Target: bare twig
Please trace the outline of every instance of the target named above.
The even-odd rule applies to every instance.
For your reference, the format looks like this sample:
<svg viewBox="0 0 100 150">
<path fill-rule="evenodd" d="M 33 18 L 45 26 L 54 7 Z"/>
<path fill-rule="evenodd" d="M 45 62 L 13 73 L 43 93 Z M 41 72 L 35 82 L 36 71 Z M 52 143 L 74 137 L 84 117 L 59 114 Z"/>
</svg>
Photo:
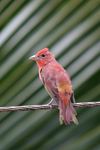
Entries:
<svg viewBox="0 0 100 150">
<path fill-rule="evenodd" d="M 33 105 L 19 106 L 14 106 L 4 107 L 0 107 L 0 112 L 15 111 L 22 111 L 35 110 L 39 110 L 44 109 L 45 110 L 54 109 L 58 109 L 58 105 L 53 104 L 52 107 L 49 105 Z M 100 102 L 83 102 L 79 103 L 73 103 L 73 106 L 78 108 L 85 107 L 91 107 L 100 106 Z"/>
</svg>

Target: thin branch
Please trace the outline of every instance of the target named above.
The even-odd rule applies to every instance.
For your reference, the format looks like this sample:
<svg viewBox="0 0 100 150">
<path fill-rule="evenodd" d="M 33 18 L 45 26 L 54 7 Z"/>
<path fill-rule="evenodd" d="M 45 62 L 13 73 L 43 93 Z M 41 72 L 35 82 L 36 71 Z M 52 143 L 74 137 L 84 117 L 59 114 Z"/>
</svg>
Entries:
<svg viewBox="0 0 100 150">
<path fill-rule="evenodd" d="M 41 110 L 41 109 L 45 110 L 54 109 L 58 109 L 58 105 L 52 104 L 54 105 L 50 105 L 52 106 L 45 104 L 47 105 L 33 105 L 19 106 L 14 106 L 4 107 L 0 107 L 0 112 L 16 111 L 21 111 L 36 110 Z M 73 106 L 78 108 L 87 107 L 93 107 L 100 106 L 100 102 L 83 102 L 79 103 L 73 103 Z"/>
</svg>

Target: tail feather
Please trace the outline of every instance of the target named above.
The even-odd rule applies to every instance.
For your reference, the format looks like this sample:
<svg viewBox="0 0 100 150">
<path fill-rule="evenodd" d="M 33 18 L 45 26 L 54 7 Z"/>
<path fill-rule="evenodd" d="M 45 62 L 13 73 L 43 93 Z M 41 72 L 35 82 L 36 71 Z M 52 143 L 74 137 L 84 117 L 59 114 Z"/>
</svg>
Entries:
<svg viewBox="0 0 100 150">
<path fill-rule="evenodd" d="M 72 114 L 73 122 L 78 125 L 78 121 L 75 115 Z"/>
<path fill-rule="evenodd" d="M 72 120 L 72 116 L 70 111 L 70 107 L 67 105 L 66 110 L 65 114 L 66 112 L 66 120 L 69 125 L 71 120 Z"/>
<path fill-rule="evenodd" d="M 75 115 L 77 115 L 77 114 L 71 102 L 72 101 L 69 101 L 69 105 L 72 117 L 72 121 L 76 124 L 78 125 L 78 121 Z"/>
<path fill-rule="evenodd" d="M 60 119 L 60 124 L 63 124 L 63 119 L 64 121 L 67 126 L 66 116 L 65 112 L 66 108 L 63 102 L 64 101 L 59 101 L 59 105 L 60 115 L 59 121 Z"/>
<path fill-rule="evenodd" d="M 68 121 L 66 118 L 66 114 L 65 111 L 66 113 L 66 108 L 64 104 L 65 103 L 62 104 L 63 108 L 63 116 L 65 124 L 67 125 L 68 124 L 67 120 Z"/>
<path fill-rule="evenodd" d="M 63 115 L 63 103 L 60 99 L 59 104 L 60 116 L 59 118 L 60 124 L 63 124 L 63 118 L 64 120 Z"/>
<path fill-rule="evenodd" d="M 68 104 L 71 110 L 72 114 L 77 115 L 77 114 L 70 100 L 69 103 L 70 104 Z"/>
<path fill-rule="evenodd" d="M 66 108 L 63 102 L 63 101 L 60 100 L 59 103 L 60 117 L 60 124 L 64 123 L 63 122 L 63 118 L 66 125 L 71 123 L 69 122 L 72 121 L 76 124 L 78 124 L 78 121 L 75 115 L 77 114 L 70 100 L 69 101 L 67 106 Z"/>
</svg>

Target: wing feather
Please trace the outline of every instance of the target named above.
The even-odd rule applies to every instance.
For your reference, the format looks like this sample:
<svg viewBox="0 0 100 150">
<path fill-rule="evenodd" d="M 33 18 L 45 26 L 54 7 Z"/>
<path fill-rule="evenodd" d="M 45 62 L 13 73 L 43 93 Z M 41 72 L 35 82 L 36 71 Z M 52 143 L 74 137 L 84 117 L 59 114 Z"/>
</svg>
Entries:
<svg viewBox="0 0 100 150">
<path fill-rule="evenodd" d="M 58 91 L 58 89 L 57 89 L 55 80 L 50 80 L 48 77 L 48 80 L 46 80 L 42 70 L 41 68 L 40 74 L 42 83 L 43 83 L 46 90 L 52 99 L 56 101 L 57 104 L 59 104 Z M 49 87 L 49 85 L 50 85 L 50 86 Z"/>
</svg>

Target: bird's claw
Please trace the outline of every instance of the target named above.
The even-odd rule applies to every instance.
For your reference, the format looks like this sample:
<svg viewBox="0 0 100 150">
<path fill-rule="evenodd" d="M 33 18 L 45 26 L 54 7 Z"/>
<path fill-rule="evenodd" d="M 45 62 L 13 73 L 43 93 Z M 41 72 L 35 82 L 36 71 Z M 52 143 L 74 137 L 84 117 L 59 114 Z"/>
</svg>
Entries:
<svg viewBox="0 0 100 150">
<path fill-rule="evenodd" d="M 46 105 L 49 105 L 52 110 L 52 103 L 53 99 Z"/>
</svg>

